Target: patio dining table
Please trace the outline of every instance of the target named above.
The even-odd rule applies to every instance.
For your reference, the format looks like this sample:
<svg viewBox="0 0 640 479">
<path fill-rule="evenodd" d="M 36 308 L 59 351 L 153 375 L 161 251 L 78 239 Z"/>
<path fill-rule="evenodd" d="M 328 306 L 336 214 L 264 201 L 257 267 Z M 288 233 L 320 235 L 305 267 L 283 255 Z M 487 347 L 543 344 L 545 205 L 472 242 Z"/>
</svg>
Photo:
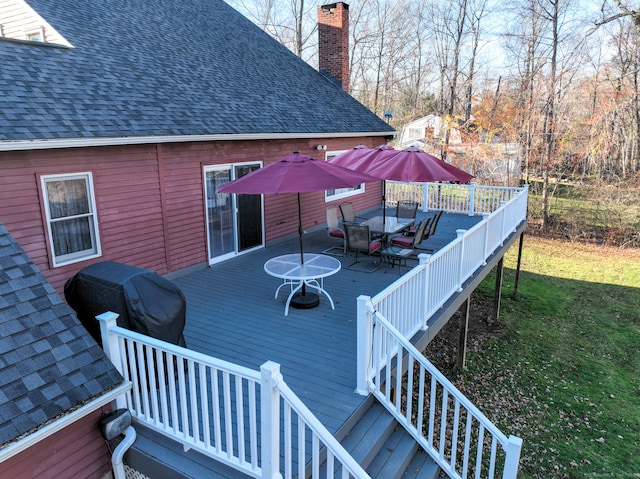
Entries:
<svg viewBox="0 0 640 479">
<path fill-rule="evenodd" d="M 317 290 L 318 294 L 323 293 L 329 299 L 332 309 L 335 309 L 333 300 L 329 294 L 324 288 L 324 278 L 337 273 L 341 268 L 341 262 L 337 259 L 331 256 L 315 253 L 304 253 L 304 263 L 302 263 L 300 253 L 283 255 L 272 258 L 264 264 L 264 271 L 271 276 L 283 279 L 283 283 L 276 289 L 275 298 L 277 298 L 280 290 L 283 286 L 290 286 L 291 290 L 285 304 L 285 316 L 287 316 L 292 299 L 296 293 L 303 289 L 303 286 L 308 286 Z"/>
<path fill-rule="evenodd" d="M 388 245 L 388 239 L 390 235 L 397 234 L 405 230 L 409 229 L 415 220 L 408 218 L 398 218 L 394 216 L 375 216 L 363 222 L 362 224 L 368 226 L 371 233 L 382 237 L 382 240 L 385 247 Z"/>
</svg>

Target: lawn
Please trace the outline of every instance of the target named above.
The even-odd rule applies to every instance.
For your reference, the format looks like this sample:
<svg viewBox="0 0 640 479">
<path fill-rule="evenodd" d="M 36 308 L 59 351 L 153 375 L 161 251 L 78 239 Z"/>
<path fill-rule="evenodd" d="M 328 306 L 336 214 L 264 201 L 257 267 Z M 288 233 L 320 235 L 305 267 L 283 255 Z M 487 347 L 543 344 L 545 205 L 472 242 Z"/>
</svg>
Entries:
<svg viewBox="0 0 640 479">
<path fill-rule="evenodd" d="M 466 369 L 453 375 L 453 381 L 502 431 L 522 437 L 524 441 L 519 478 L 526 479 L 620 477 L 640 477 L 640 250 L 614 248 L 557 241 L 525 236 L 518 298 L 513 298 L 517 247 L 512 247 L 505 259 L 505 274 L 499 324 L 481 327 L 483 331 L 492 330 L 493 334 L 470 338 Z M 491 274 L 474 294 L 479 312 L 492 302 L 495 277 Z M 486 314 L 473 316 L 472 321 L 486 324 Z"/>
</svg>

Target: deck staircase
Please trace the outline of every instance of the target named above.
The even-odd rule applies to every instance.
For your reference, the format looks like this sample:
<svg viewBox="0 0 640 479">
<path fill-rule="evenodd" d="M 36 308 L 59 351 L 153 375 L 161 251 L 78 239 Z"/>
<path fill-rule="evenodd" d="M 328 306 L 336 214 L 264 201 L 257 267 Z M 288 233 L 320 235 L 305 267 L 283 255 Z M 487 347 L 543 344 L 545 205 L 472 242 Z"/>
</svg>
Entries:
<svg viewBox="0 0 640 479">
<path fill-rule="evenodd" d="M 411 436 L 379 402 L 370 397 L 346 426 L 351 429 L 345 433 L 344 427 L 340 434 L 345 434 L 340 442 L 345 448 L 373 479 L 437 479 L 440 470 L 433 460 L 422 450 Z"/>
<path fill-rule="evenodd" d="M 379 402 L 371 396 L 339 432 L 341 444 L 362 466 L 373 479 L 436 479 L 439 475 L 440 469 Z M 138 477 L 170 477 L 178 479 L 225 478 L 245 478 L 249 477 L 222 464 L 193 451 L 184 452 L 180 445 L 144 428 L 138 428 L 138 439 L 125 458 L 125 463 L 138 473 Z M 321 470 L 321 477 L 326 477 L 326 472 Z"/>
</svg>

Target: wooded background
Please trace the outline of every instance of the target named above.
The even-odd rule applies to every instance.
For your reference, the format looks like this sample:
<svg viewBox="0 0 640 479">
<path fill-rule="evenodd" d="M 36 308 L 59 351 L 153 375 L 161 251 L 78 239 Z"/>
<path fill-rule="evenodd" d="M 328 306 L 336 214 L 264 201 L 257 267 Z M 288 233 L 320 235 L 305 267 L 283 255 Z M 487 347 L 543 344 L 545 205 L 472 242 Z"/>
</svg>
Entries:
<svg viewBox="0 0 640 479">
<path fill-rule="evenodd" d="M 391 123 L 398 131 L 409 121 L 431 114 L 442 116 L 447 125 L 461 130 L 467 143 L 518 143 L 522 152 L 522 181 L 528 182 L 531 177 L 540 178 L 543 222 L 547 222 L 554 181 L 601 182 L 631 184 L 640 172 L 640 0 L 449 0 L 353 0 L 348 3 L 350 16 L 350 93 L 379 116 L 392 111 Z M 317 7 L 331 2 L 312 0 L 227 0 L 230 4 L 312 65 L 317 65 Z M 448 133 L 441 147 L 441 157 L 447 159 Z"/>
</svg>

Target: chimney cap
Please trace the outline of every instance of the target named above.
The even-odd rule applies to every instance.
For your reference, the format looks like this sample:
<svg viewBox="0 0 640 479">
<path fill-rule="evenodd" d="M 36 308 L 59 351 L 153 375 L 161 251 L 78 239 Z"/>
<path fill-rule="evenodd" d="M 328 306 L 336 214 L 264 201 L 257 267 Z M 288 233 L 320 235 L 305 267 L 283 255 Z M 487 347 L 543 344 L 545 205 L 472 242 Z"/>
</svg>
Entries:
<svg viewBox="0 0 640 479">
<path fill-rule="evenodd" d="M 342 6 L 344 10 L 348 10 L 349 9 L 349 5 L 343 2 L 335 2 L 337 3 L 328 4 L 320 6 L 320 8 L 324 11 L 328 11 L 331 13 L 339 4 L 342 5 Z"/>
</svg>

